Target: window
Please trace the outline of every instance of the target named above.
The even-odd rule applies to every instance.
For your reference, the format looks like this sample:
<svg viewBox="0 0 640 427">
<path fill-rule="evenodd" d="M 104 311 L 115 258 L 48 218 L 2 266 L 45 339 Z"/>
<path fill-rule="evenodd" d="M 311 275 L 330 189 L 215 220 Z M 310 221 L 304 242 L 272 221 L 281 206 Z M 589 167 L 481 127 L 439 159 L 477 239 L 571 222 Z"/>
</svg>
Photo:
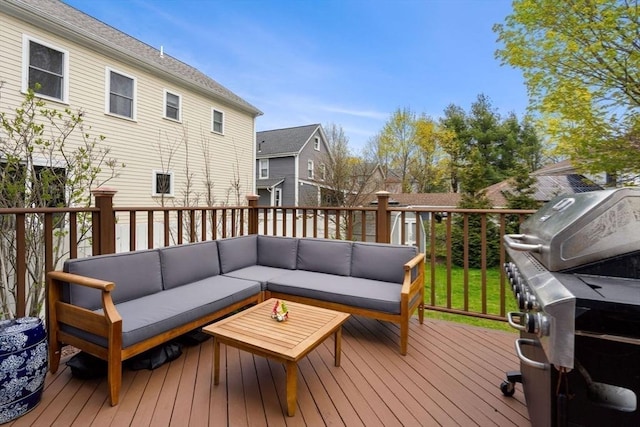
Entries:
<svg viewBox="0 0 640 427">
<path fill-rule="evenodd" d="M 129 118 L 135 120 L 135 79 L 115 71 L 107 69 L 108 89 L 108 112 L 120 116 Z"/>
<path fill-rule="evenodd" d="M 267 159 L 260 159 L 259 162 L 259 178 L 261 179 L 265 179 L 269 177 L 269 160 Z"/>
<path fill-rule="evenodd" d="M 173 172 L 168 172 L 154 171 L 153 184 L 153 196 L 173 196 Z"/>
<path fill-rule="evenodd" d="M 320 179 L 324 181 L 325 179 L 326 181 L 326 166 L 324 163 L 320 165 Z"/>
<path fill-rule="evenodd" d="M 308 167 L 307 165 L 308 173 L 308 177 L 309 179 L 313 179 L 314 177 L 314 165 L 313 160 L 308 160 Z"/>
<path fill-rule="evenodd" d="M 66 186 L 66 172 L 65 168 L 45 166 L 36 166 L 34 168 L 35 178 L 33 191 L 39 191 L 38 196 L 44 206 L 51 207 L 62 207 L 66 206 L 65 190 Z"/>
<path fill-rule="evenodd" d="M 29 38 L 25 36 L 23 39 L 24 62 L 23 83 L 23 91 L 31 89 L 40 96 L 62 101 L 67 103 L 68 73 L 68 53 L 65 51 L 44 43 Z"/>
<path fill-rule="evenodd" d="M 26 163 L 13 161 L 0 161 L 0 203 L 0 207 L 66 207 L 66 168 L 34 164 L 30 169 Z"/>
<path fill-rule="evenodd" d="M 318 151 L 320 150 L 320 139 L 319 137 L 315 137 L 314 144 L 314 149 Z"/>
<path fill-rule="evenodd" d="M 282 189 L 280 188 L 276 188 L 274 194 L 274 205 L 277 206 L 282 206 Z"/>
<path fill-rule="evenodd" d="M 167 91 L 165 90 L 164 94 L 165 116 L 163 117 L 173 120 L 177 121 L 181 121 L 181 96 Z"/>
<path fill-rule="evenodd" d="M 223 134 L 224 126 L 223 122 L 224 118 L 223 112 L 213 109 L 212 112 L 212 130 L 213 132 Z"/>
</svg>

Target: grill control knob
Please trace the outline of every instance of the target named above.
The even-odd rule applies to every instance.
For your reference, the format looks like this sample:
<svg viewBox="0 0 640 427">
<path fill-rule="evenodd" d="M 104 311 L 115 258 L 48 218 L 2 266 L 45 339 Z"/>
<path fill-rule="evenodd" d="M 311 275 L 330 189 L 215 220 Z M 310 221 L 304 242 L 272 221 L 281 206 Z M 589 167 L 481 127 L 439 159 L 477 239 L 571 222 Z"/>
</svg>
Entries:
<svg viewBox="0 0 640 427">
<path fill-rule="evenodd" d="M 536 299 L 535 295 L 526 290 L 522 289 L 516 295 L 518 306 L 521 310 L 529 311 L 533 310 L 535 311 L 539 309 L 539 306 Z"/>
<path fill-rule="evenodd" d="M 515 297 L 518 298 L 518 295 L 523 293 L 524 291 L 525 293 L 525 288 L 524 283 L 520 276 L 518 277 L 513 279 L 512 284 L 512 289 Z"/>
<path fill-rule="evenodd" d="M 541 337 L 549 335 L 549 321 L 547 316 L 542 313 L 539 312 L 535 313 L 527 313 L 525 316 L 525 324 L 526 332 L 537 335 L 537 336 Z"/>
<path fill-rule="evenodd" d="M 525 291 L 522 291 L 517 293 L 516 298 L 517 298 L 518 306 L 521 310 L 525 310 L 529 308 L 527 302 L 529 297 L 529 293 Z"/>
</svg>

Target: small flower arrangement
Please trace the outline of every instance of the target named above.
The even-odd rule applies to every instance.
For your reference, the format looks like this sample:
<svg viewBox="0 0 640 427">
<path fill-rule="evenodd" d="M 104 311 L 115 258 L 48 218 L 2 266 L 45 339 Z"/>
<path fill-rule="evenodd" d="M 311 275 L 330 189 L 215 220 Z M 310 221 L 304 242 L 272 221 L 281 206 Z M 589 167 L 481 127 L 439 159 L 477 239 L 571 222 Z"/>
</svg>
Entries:
<svg viewBox="0 0 640 427">
<path fill-rule="evenodd" d="M 271 317 L 279 322 L 280 322 L 284 321 L 288 319 L 288 309 L 286 305 L 283 301 L 277 300 L 274 305 L 272 312 Z"/>
</svg>

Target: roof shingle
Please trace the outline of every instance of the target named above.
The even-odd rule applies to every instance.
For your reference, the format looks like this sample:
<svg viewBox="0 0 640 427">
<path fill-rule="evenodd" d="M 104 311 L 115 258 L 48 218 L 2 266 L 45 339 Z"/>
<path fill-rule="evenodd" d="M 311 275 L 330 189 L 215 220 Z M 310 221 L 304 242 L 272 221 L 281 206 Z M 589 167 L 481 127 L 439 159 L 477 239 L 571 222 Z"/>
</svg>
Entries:
<svg viewBox="0 0 640 427">
<path fill-rule="evenodd" d="M 37 15 L 41 19 L 46 20 L 53 24 L 53 28 L 61 32 L 65 31 L 75 35 L 91 44 L 98 44 L 112 49 L 122 55 L 128 56 L 131 61 L 140 61 L 155 70 L 172 76 L 176 79 L 188 82 L 205 92 L 231 103 L 256 116 L 263 113 L 258 109 L 214 80 L 195 68 L 152 47 L 58 0 L 3 0 L 6 6 L 11 6 L 19 8 L 26 12 Z"/>
<path fill-rule="evenodd" d="M 257 157 L 267 157 L 279 154 L 292 154 L 300 152 L 304 145 L 315 131 L 320 127 L 320 123 L 308 125 L 281 129 L 262 131 L 256 133 Z"/>
</svg>

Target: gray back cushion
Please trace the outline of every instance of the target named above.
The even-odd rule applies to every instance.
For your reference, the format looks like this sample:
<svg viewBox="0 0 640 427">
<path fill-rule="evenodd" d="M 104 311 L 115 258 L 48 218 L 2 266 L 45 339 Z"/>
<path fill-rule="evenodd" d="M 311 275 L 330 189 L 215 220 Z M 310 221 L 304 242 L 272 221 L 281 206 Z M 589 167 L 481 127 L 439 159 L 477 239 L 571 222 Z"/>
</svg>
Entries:
<svg viewBox="0 0 640 427">
<path fill-rule="evenodd" d="M 218 246 L 221 272 L 225 274 L 229 272 L 253 265 L 257 265 L 257 235 L 249 235 L 247 236 L 242 236 L 229 238 L 218 240 Z"/>
<path fill-rule="evenodd" d="M 351 267 L 351 253 L 352 243 L 347 241 L 324 239 L 301 238 L 298 243 L 297 269 L 338 275 L 349 276 Z"/>
<path fill-rule="evenodd" d="M 166 247 L 159 250 L 162 269 L 163 283 L 164 289 L 169 289 L 220 274 L 218 254 L 218 250 L 216 241 L 206 241 L 202 242 Z"/>
<path fill-rule="evenodd" d="M 267 236 L 260 235 L 258 238 L 258 264 L 264 266 L 277 268 L 292 269 L 296 269 L 297 255 L 298 239 L 285 237 Z"/>
<path fill-rule="evenodd" d="M 146 250 L 66 260 L 62 269 L 66 272 L 108 281 L 115 283 L 115 288 L 112 292 L 112 298 L 115 304 L 162 291 L 162 282 L 159 250 Z M 101 300 L 101 291 L 77 285 L 66 285 L 63 291 L 63 298 L 73 304 L 92 310 L 102 307 Z"/>
<path fill-rule="evenodd" d="M 351 275 L 357 277 L 395 283 L 402 283 L 404 275 L 404 264 L 410 260 L 418 254 L 418 249 L 413 246 L 369 243 L 356 243 L 353 244 Z"/>
</svg>

